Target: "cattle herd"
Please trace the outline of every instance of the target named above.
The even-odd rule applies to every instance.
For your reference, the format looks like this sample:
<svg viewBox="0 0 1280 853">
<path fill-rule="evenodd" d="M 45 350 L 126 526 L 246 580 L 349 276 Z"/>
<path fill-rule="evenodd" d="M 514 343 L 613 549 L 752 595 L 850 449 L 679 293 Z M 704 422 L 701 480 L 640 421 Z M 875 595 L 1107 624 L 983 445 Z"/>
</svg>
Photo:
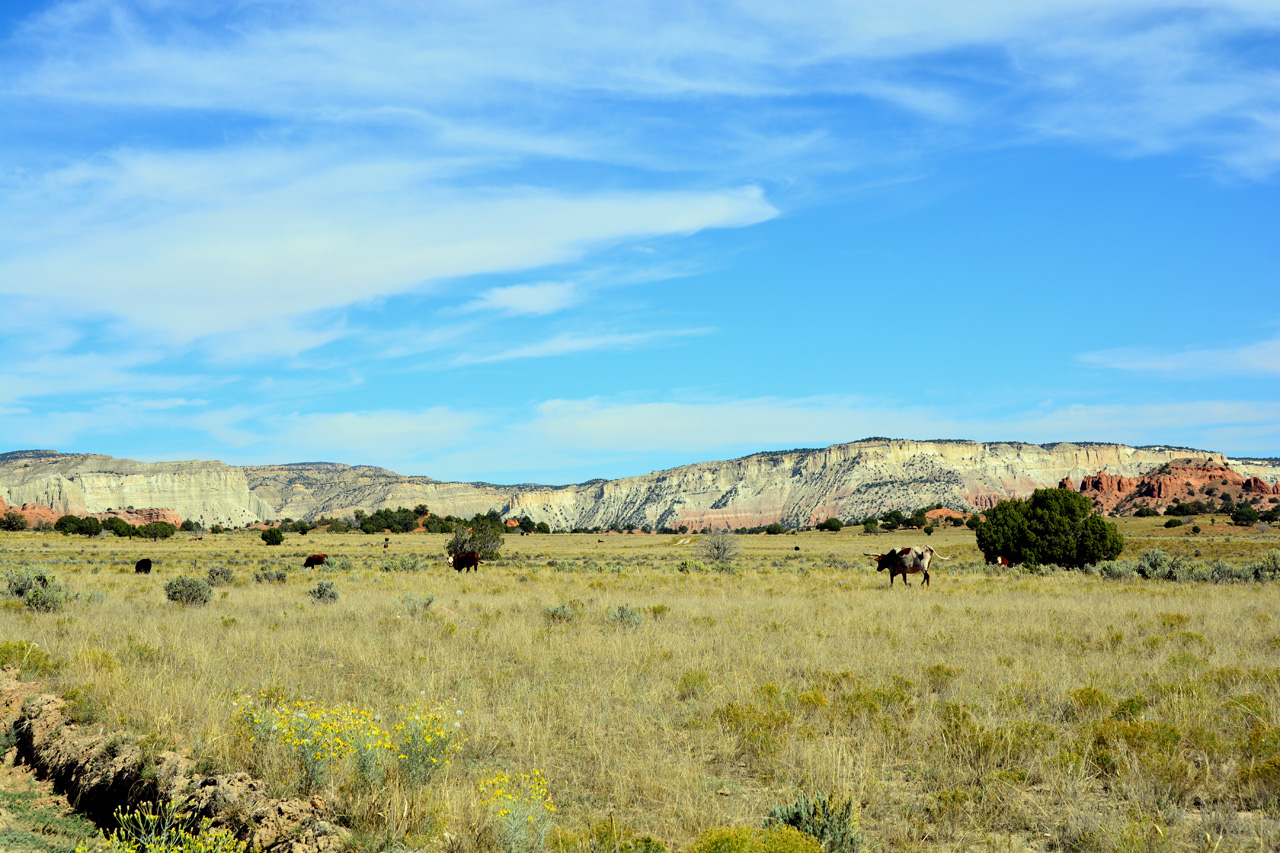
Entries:
<svg viewBox="0 0 1280 853">
<path fill-rule="evenodd" d="M 907 574 L 923 574 L 921 585 L 928 586 L 930 579 L 929 569 L 934 559 L 946 560 L 951 558 L 938 556 L 931 546 L 914 546 L 892 549 L 882 554 L 863 554 L 876 559 L 877 571 L 889 571 L 890 587 L 899 574 L 903 577 L 904 587 L 907 583 Z M 462 552 L 448 557 L 448 565 L 458 572 L 479 570 L 482 562 L 477 552 Z M 322 566 L 328 561 L 328 554 L 312 554 L 305 558 L 303 568 L 312 568 Z M 153 562 L 148 558 L 138 559 L 135 565 L 135 574 L 151 574 Z M 1010 564 L 1005 557 L 998 557 L 1000 564 L 1006 566 Z M 798 545 L 794 550 L 800 550 Z"/>
</svg>

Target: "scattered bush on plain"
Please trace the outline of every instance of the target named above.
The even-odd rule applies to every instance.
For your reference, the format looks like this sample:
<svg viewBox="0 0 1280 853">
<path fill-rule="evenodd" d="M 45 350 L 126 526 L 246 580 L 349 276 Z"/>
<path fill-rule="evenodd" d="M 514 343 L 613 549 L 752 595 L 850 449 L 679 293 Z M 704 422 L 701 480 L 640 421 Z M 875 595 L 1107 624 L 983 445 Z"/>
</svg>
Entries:
<svg viewBox="0 0 1280 853">
<path fill-rule="evenodd" d="M 215 564 L 207 569 L 206 576 L 206 580 L 211 587 L 215 587 L 228 585 L 234 582 L 235 576 L 233 570 L 226 566 L 219 564 Z"/>
<path fill-rule="evenodd" d="M 859 811 L 851 798 L 830 794 L 823 798 L 813 798 L 802 792 L 792 804 L 775 806 L 769 813 L 764 822 L 765 827 L 778 826 L 789 826 L 817 840 L 823 853 L 861 853 L 865 848 L 865 841 L 859 827 Z"/>
<path fill-rule="evenodd" d="M 318 602 L 325 603 L 331 603 L 339 600 L 339 594 L 333 581 L 325 580 L 319 580 L 313 589 L 308 590 L 308 595 Z"/>
<path fill-rule="evenodd" d="M 190 576 L 185 576 L 172 579 L 165 583 L 164 589 L 167 599 L 185 606 L 196 605 L 200 606 L 208 604 L 212 597 L 212 591 L 208 582 L 201 578 Z"/>
</svg>

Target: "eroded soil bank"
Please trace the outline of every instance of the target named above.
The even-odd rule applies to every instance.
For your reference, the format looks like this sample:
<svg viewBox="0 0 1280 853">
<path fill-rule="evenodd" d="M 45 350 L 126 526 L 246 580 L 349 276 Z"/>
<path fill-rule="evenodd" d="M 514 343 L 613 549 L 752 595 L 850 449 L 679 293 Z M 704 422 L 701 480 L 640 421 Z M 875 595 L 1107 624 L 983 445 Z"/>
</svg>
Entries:
<svg viewBox="0 0 1280 853">
<path fill-rule="evenodd" d="M 343 848 L 346 832 L 334 824 L 329 810 L 322 798 L 280 800 L 267 796 L 265 784 L 244 773 L 205 776 L 194 772 L 190 760 L 172 751 L 150 752 L 140 747 L 133 736 L 124 732 L 110 732 L 96 725 L 80 726 L 68 721 L 63 713 L 66 703 L 61 697 L 40 693 L 40 684 L 19 681 L 17 669 L 0 669 L 0 730 L 12 732 L 16 753 L 13 764 L 29 769 L 38 779 L 47 780 L 76 809 L 100 825 L 109 825 L 116 808 L 132 809 L 151 801 L 176 801 L 184 804 L 184 811 L 208 820 L 214 829 L 224 829 L 265 853 L 326 853 Z"/>
</svg>

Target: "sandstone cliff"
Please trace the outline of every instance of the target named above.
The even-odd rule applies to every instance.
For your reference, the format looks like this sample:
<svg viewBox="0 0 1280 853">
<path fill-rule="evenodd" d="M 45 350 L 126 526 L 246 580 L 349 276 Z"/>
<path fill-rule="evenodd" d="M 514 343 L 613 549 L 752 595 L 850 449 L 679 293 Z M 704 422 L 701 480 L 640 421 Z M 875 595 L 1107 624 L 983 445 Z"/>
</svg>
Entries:
<svg viewBox="0 0 1280 853">
<path fill-rule="evenodd" d="M 1218 464 L 1209 457 L 1175 459 L 1139 477 L 1118 476 L 1104 470 L 1082 479 L 1078 491 L 1090 499 L 1098 511 L 1130 514 L 1143 507 L 1160 510 L 1179 502 L 1231 499 L 1233 503 L 1254 500 L 1280 493 L 1280 487 L 1274 487 L 1261 477 L 1254 475 L 1245 477 L 1226 464 Z M 1060 483 L 1060 487 L 1076 489 L 1068 477 Z"/>
<path fill-rule="evenodd" d="M 465 516 L 494 509 L 506 516 L 525 515 L 559 529 L 625 524 L 700 528 L 710 526 L 808 525 L 832 516 L 847 519 L 939 503 L 958 512 L 987 508 L 1008 497 L 1027 497 L 1035 488 L 1054 487 L 1065 479 L 1084 484 L 1099 476 L 1135 479 L 1194 455 L 1197 465 L 1235 468 L 1241 485 L 1256 477 L 1255 491 L 1280 479 L 1280 466 L 1273 460 L 1249 460 L 1240 466 L 1220 454 L 1161 447 L 1138 448 L 1112 444 L 1034 444 L 872 439 L 819 449 L 761 453 L 733 460 L 699 463 L 636 477 L 563 486 L 444 483 L 425 477 L 405 477 L 381 468 L 322 463 L 234 468 L 217 462 L 144 463 L 87 455 L 63 455 L 42 451 L 0 455 L 0 500 L 49 506 L 56 512 L 99 513 L 124 507 L 170 507 L 180 517 L 233 526 L 286 517 L 307 519 L 425 503 L 434 514 Z"/>
<path fill-rule="evenodd" d="M 163 517 L 196 520 L 208 525 L 217 524 L 237 526 L 276 516 L 272 506 L 250 492 L 244 471 L 221 463 L 204 461 L 147 463 L 89 454 L 54 454 L 47 450 L 0 455 L 0 497 L 11 505 L 30 503 L 48 507 L 58 516 L 65 514 L 85 515 L 132 509 L 168 509 L 172 513 Z"/>
</svg>

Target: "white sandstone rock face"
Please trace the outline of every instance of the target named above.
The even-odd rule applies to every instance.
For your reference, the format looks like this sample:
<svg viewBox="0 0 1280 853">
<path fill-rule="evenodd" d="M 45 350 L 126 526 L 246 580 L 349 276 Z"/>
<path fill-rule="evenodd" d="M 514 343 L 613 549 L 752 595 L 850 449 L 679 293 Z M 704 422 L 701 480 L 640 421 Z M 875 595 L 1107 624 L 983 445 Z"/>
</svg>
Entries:
<svg viewBox="0 0 1280 853">
<path fill-rule="evenodd" d="M 211 525 L 238 526 L 276 517 L 271 505 L 250 492 L 244 471 L 218 462 L 203 461 L 147 463 L 96 455 L 73 454 L 34 458 L 21 454 L 7 454 L 0 458 L 0 494 L 9 504 L 36 503 L 51 507 L 56 513 L 84 515 L 128 508 L 169 508 L 182 517 Z"/>
<path fill-rule="evenodd" d="M 125 507 L 167 507 L 206 524 L 238 525 L 276 518 L 306 519 L 425 504 L 433 514 L 465 517 L 495 509 L 505 517 L 526 515 L 555 529 L 620 525 L 663 527 L 749 527 L 770 524 L 809 525 L 833 516 L 846 520 L 938 503 L 956 510 L 984 509 L 1010 497 L 1027 497 L 1035 488 L 1054 487 L 1066 476 L 1077 482 L 1104 469 L 1110 474 L 1136 478 L 1168 462 L 1191 457 L 1212 464 L 1231 464 L 1239 473 L 1275 482 L 1280 476 L 1280 465 L 1269 459 L 1232 463 L 1221 454 L 1177 448 L 1065 443 L 1050 445 L 873 439 L 819 449 L 757 454 L 733 460 L 699 463 L 637 477 L 556 487 L 532 485 L 498 486 L 480 483 L 442 483 L 426 477 L 405 477 L 381 468 L 322 463 L 234 468 L 218 462 L 142 463 L 108 457 L 32 452 L 0 455 L 0 494 L 9 504 L 40 503 L 61 512 L 98 512 Z"/>
</svg>

